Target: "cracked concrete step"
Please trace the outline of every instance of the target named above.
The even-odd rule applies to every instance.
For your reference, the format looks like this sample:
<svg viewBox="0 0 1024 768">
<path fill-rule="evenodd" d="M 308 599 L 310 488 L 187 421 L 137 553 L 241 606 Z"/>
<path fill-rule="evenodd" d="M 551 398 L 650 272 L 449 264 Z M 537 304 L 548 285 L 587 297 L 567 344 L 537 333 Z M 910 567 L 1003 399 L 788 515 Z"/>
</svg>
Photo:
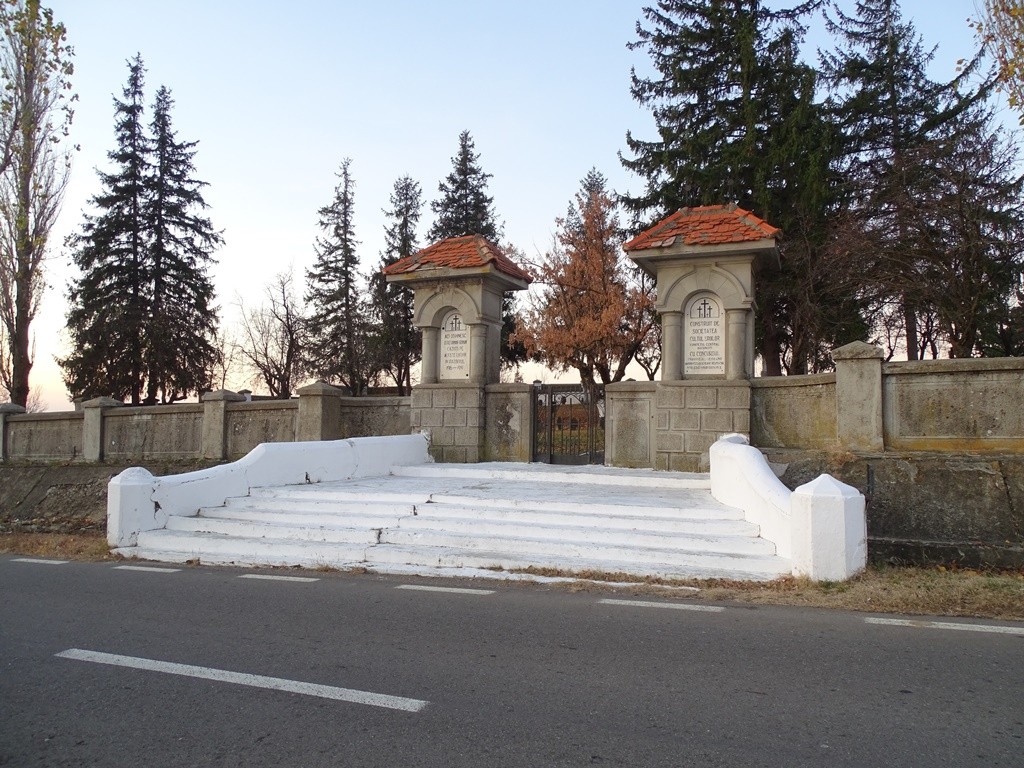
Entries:
<svg viewBox="0 0 1024 768">
<path fill-rule="evenodd" d="M 276 502 L 268 497 L 254 503 L 247 497 L 230 498 L 224 507 L 202 507 L 197 514 L 201 518 L 216 518 L 257 521 L 319 525 L 324 523 L 335 524 L 350 521 L 354 524 L 377 528 L 392 524 L 399 518 L 416 514 L 416 507 L 411 504 L 396 504 L 348 503 Z"/>
<path fill-rule="evenodd" d="M 379 530 L 383 527 L 326 525 L 298 525 L 212 517 L 171 517 L 168 521 L 166 530 L 196 534 L 211 533 L 241 538 L 274 539 L 279 540 L 332 543 L 347 543 L 368 545 L 377 543 Z M 392 519 L 389 524 L 393 525 L 397 522 Z"/>
<path fill-rule="evenodd" d="M 133 549 L 137 557 L 172 562 L 185 563 L 197 559 L 201 562 L 213 564 L 279 565 L 303 565 L 309 567 L 347 567 L 364 561 L 368 545 L 342 542 L 307 542 L 295 540 L 243 537 L 214 533 L 197 533 L 164 529 L 140 533 L 136 547 L 117 550 L 122 554 L 131 555 Z"/>
</svg>

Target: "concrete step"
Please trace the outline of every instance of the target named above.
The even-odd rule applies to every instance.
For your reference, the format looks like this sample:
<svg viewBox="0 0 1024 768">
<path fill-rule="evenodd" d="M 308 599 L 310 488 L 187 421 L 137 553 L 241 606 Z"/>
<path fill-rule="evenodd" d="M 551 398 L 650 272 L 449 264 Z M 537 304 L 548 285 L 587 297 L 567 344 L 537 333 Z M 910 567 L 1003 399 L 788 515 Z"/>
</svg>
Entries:
<svg viewBox="0 0 1024 768">
<path fill-rule="evenodd" d="M 476 465 L 426 465 L 396 468 L 392 476 L 254 490 L 248 497 L 228 499 L 222 507 L 200 509 L 195 517 L 172 517 L 165 530 L 141 533 L 136 547 L 123 549 L 124 554 L 165 561 L 346 568 L 364 567 L 370 570 L 451 568 L 492 573 L 488 569 L 521 570 L 535 568 L 574 572 L 593 571 L 673 578 L 771 579 L 790 572 L 791 563 L 775 555 L 774 545 L 758 536 L 758 527 L 744 520 L 742 513 L 711 498 L 706 476 L 594 467 L 480 464 Z"/>
<path fill-rule="evenodd" d="M 655 522 L 669 522 L 681 520 L 701 521 L 724 520 L 743 521 L 743 511 L 719 504 L 705 494 L 680 497 L 675 506 L 646 506 L 635 502 L 601 503 L 548 500 L 540 502 L 530 499 L 512 498 L 489 498 L 471 495 L 433 494 L 428 504 L 417 506 L 420 513 L 435 509 L 456 510 L 460 509 L 469 510 L 473 515 L 518 516 L 525 521 L 534 516 L 546 517 L 561 514 L 579 519 L 589 517 L 608 518 L 617 517 Z"/>
<path fill-rule="evenodd" d="M 710 489 L 710 475 L 706 473 L 661 472 L 641 469 L 628 469 L 594 466 L 575 466 L 571 468 L 545 464 L 525 464 L 520 468 L 498 463 L 481 463 L 477 464 L 427 464 L 392 467 L 392 474 L 397 477 L 494 479 L 521 482 L 571 483 L 581 485 L 609 485 L 669 489 Z"/>
<path fill-rule="evenodd" d="M 366 544 L 317 542 L 233 536 L 215 533 L 199 533 L 164 529 L 139 533 L 137 547 L 119 550 L 121 554 L 166 562 L 184 563 L 196 560 L 202 563 L 221 564 L 322 567 L 349 567 L 365 561 Z"/>
<path fill-rule="evenodd" d="M 438 547 L 469 551 L 500 551 L 515 555 L 623 560 L 633 559 L 637 562 L 677 562 L 696 554 L 705 553 L 735 556 L 775 556 L 775 546 L 763 539 L 752 537 L 683 536 L 629 533 L 620 531 L 578 530 L 555 528 L 546 531 L 536 525 L 515 536 L 511 530 L 489 534 L 471 526 L 461 531 L 413 527 L 416 523 L 410 525 L 382 530 L 379 543 L 415 547 Z"/>
<path fill-rule="evenodd" d="M 325 524 L 321 518 L 319 525 L 298 524 L 291 522 L 286 524 L 251 520 L 209 517 L 175 517 L 169 518 L 166 530 L 198 534 L 210 533 L 241 538 L 252 538 L 312 542 L 359 544 L 364 546 L 377 543 L 380 529 L 368 526 L 346 526 Z"/>
<path fill-rule="evenodd" d="M 504 552 L 466 551 L 443 547 L 407 546 L 383 544 L 373 548 L 365 567 L 369 570 L 387 570 L 388 565 L 416 565 L 428 568 L 469 568 L 487 571 L 553 570 L 565 573 L 579 573 L 592 572 L 681 579 L 694 578 L 722 578 L 752 580 L 771 580 L 790 573 L 789 561 L 774 557 L 744 557 L 721 555 L 699 554 L 677 562 L 638 561 L 631 557 L 624 559 L 575 558 L 531 555 L 527 557 Z"/>
</svg>

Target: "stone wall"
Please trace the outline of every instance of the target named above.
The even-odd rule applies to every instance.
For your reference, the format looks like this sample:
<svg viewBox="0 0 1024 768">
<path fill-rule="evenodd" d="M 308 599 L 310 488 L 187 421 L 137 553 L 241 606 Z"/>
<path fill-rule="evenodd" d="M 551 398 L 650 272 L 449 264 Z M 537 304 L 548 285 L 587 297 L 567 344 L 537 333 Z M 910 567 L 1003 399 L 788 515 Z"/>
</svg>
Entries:
<svg viewBox="0 0 1024 768">
<path fill-rule="evenodd" d="M 299 404 L 298 400 L 277 401 L 233 402 L 226 406 L 226 458 L 234 460 L 243 456 L 262 442 L 294 442 L 296 437 Z"/>
<path fill-rule="evenodd" d="M 0 413 L 0 460 L 7 461 L 14 460 L 40 462 L 81 459 L 83 454 L 83 414 L 79 412 L 61 412 L 30 414 Z"/>
<path fill-rule="evenodd" d="M 203 406 L 198 404 L 117 408 L 105 413 L 102 432 L 104 460 L 116 462 L 130 460 L 136 457 L 158 460 L 200 455 L 202 435 Z"/>
<path fill-rule="evenodd" d="M 888 363 L 882 366 L 883 438 L 887 450 L 987 453 L 1024 453 L 1024 358 L 993 358 Z"/>
<path fill-rule="evenodd" d="M 607 385 L 606 390 L 607 405 L 605 454 L 607 463 L 615 466 L 644 467 L 677 471 L 708 471 L 708 449 L 720 435 L 731 432 L 748 435 L 750 430 L 750 385 L 748 381 L 706 380 L 680 380 L 665 382 L 629 382 Z"/>
<path fill-rule="evenodd" d="M 340 397 L 339 437 L 343 438 L 372 436 L 409 434 L 411 430 L 410 417 L 410 397 L 389 396 L 391 397 Z"/>
<path fill-rule="evenodd" d="M 485 432 L 484 461 L 497 461 L 529 462 L 532 458 L 534 434 L 534 421 L 533 406 L 535 394 L 531 384 L 490 384 L 485 387 Z"/>
<path fill-rule="evenodd" d="M 911 563 L 955 563 L 967 567 L 1024 567 L 1024 455 L 954 455 L 933 453 L 893 452 L 872 455 L 771 449 L 763 450 L 790 490 L 825 472 L 863 492 L 867 501 L 869 556 L 873 562 Z"/>
<path fill-rule="evenodd" d="M 344 397 L 342 391 L 321 382 L 303 389 L 298 398 L 249 402 L 241 395 L 225 391 L 206 393 L 202 403 L 129 408 L 115 401 L 103 398 L 84 403 L 81 411 L 29 414 L 10 404 L 0 404 L 0 461 L 5 463 L 72 462 L 136 463 L 206 459 L 214 462 L 241 457 L 263 442 L 290 442 L 300 439 L 329 440 L 359 436 L 409 434 L 409 397 Z"/>
<path fill-rule="evenodd" d="M 762 448 L 813 448 L 832 451 L 837 448 L 835 373 L 817 375 L 762 378 L 751 380 L 751 443 Z"/>
</svg>

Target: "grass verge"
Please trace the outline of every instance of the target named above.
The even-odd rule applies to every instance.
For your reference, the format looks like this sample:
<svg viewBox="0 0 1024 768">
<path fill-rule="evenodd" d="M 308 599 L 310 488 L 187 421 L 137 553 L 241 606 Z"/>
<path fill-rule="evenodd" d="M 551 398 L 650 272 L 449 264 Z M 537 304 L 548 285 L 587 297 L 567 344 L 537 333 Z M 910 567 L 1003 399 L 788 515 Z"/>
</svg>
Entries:
<svg viewBox="0 0 1024 768">
<path fill-rule="evenodd" d="M 1024 621 L 1024 572 L 991 572 L 960 569 L 875 566 L 851 580 L 844 582 L 812 582 L 808 579 L 788 577 L 768 582 L 750 582 L 719 580 L 667 580 L 652 578 L 639 580 L 620 573 L 584 572 L 570 573 L 545 569 L 528 569 L 524 572 L 540 576 L 573 576 L 590 581 L 574 582 L 569 588 L 575 591 L 594 591 L 759 605 L 784 605 L 872 612 L 986 618 Z M 104 532 L 70 533 L 0 533 L 0 552 L 24 556 L 97 561 L 118 559 L 109 552 Z M 700 592 L 682 594 L 664 587 L 695 586 Z M 636 582 L 628 586 L 604 584 L 600 582 Z"/>
</svg>

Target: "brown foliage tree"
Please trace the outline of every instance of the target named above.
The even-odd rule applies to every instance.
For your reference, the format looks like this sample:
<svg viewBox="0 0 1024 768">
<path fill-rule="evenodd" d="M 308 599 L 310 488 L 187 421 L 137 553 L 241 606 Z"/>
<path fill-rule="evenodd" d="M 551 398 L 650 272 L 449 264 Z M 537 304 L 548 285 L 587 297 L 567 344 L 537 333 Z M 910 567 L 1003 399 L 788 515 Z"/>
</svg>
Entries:
<svg viewBox="0 0 1024 768">
<path fill-rule="evenodd" d="M 530 357 L 541 360 L 556 371 L 578 370 L 583 384 L 616 382 L 622 379 L 630 362 L 640 354 L 645 356 L 645 368 L 652 377 L 657 365 L 651 359 L 651 340 L 656 334 L 656 317 L 654 312 L 651 287 L 641 281 L 634 268 L 626 264 L 621 247 L 617 206 L 606 191 L 604 177 L 591 170 L 566 217 L 558 220 L 554 246 L 542 263 L 530 265 L 537 289 L 533 294 L 514 339 L 523 342 Z"/>
</svg>

